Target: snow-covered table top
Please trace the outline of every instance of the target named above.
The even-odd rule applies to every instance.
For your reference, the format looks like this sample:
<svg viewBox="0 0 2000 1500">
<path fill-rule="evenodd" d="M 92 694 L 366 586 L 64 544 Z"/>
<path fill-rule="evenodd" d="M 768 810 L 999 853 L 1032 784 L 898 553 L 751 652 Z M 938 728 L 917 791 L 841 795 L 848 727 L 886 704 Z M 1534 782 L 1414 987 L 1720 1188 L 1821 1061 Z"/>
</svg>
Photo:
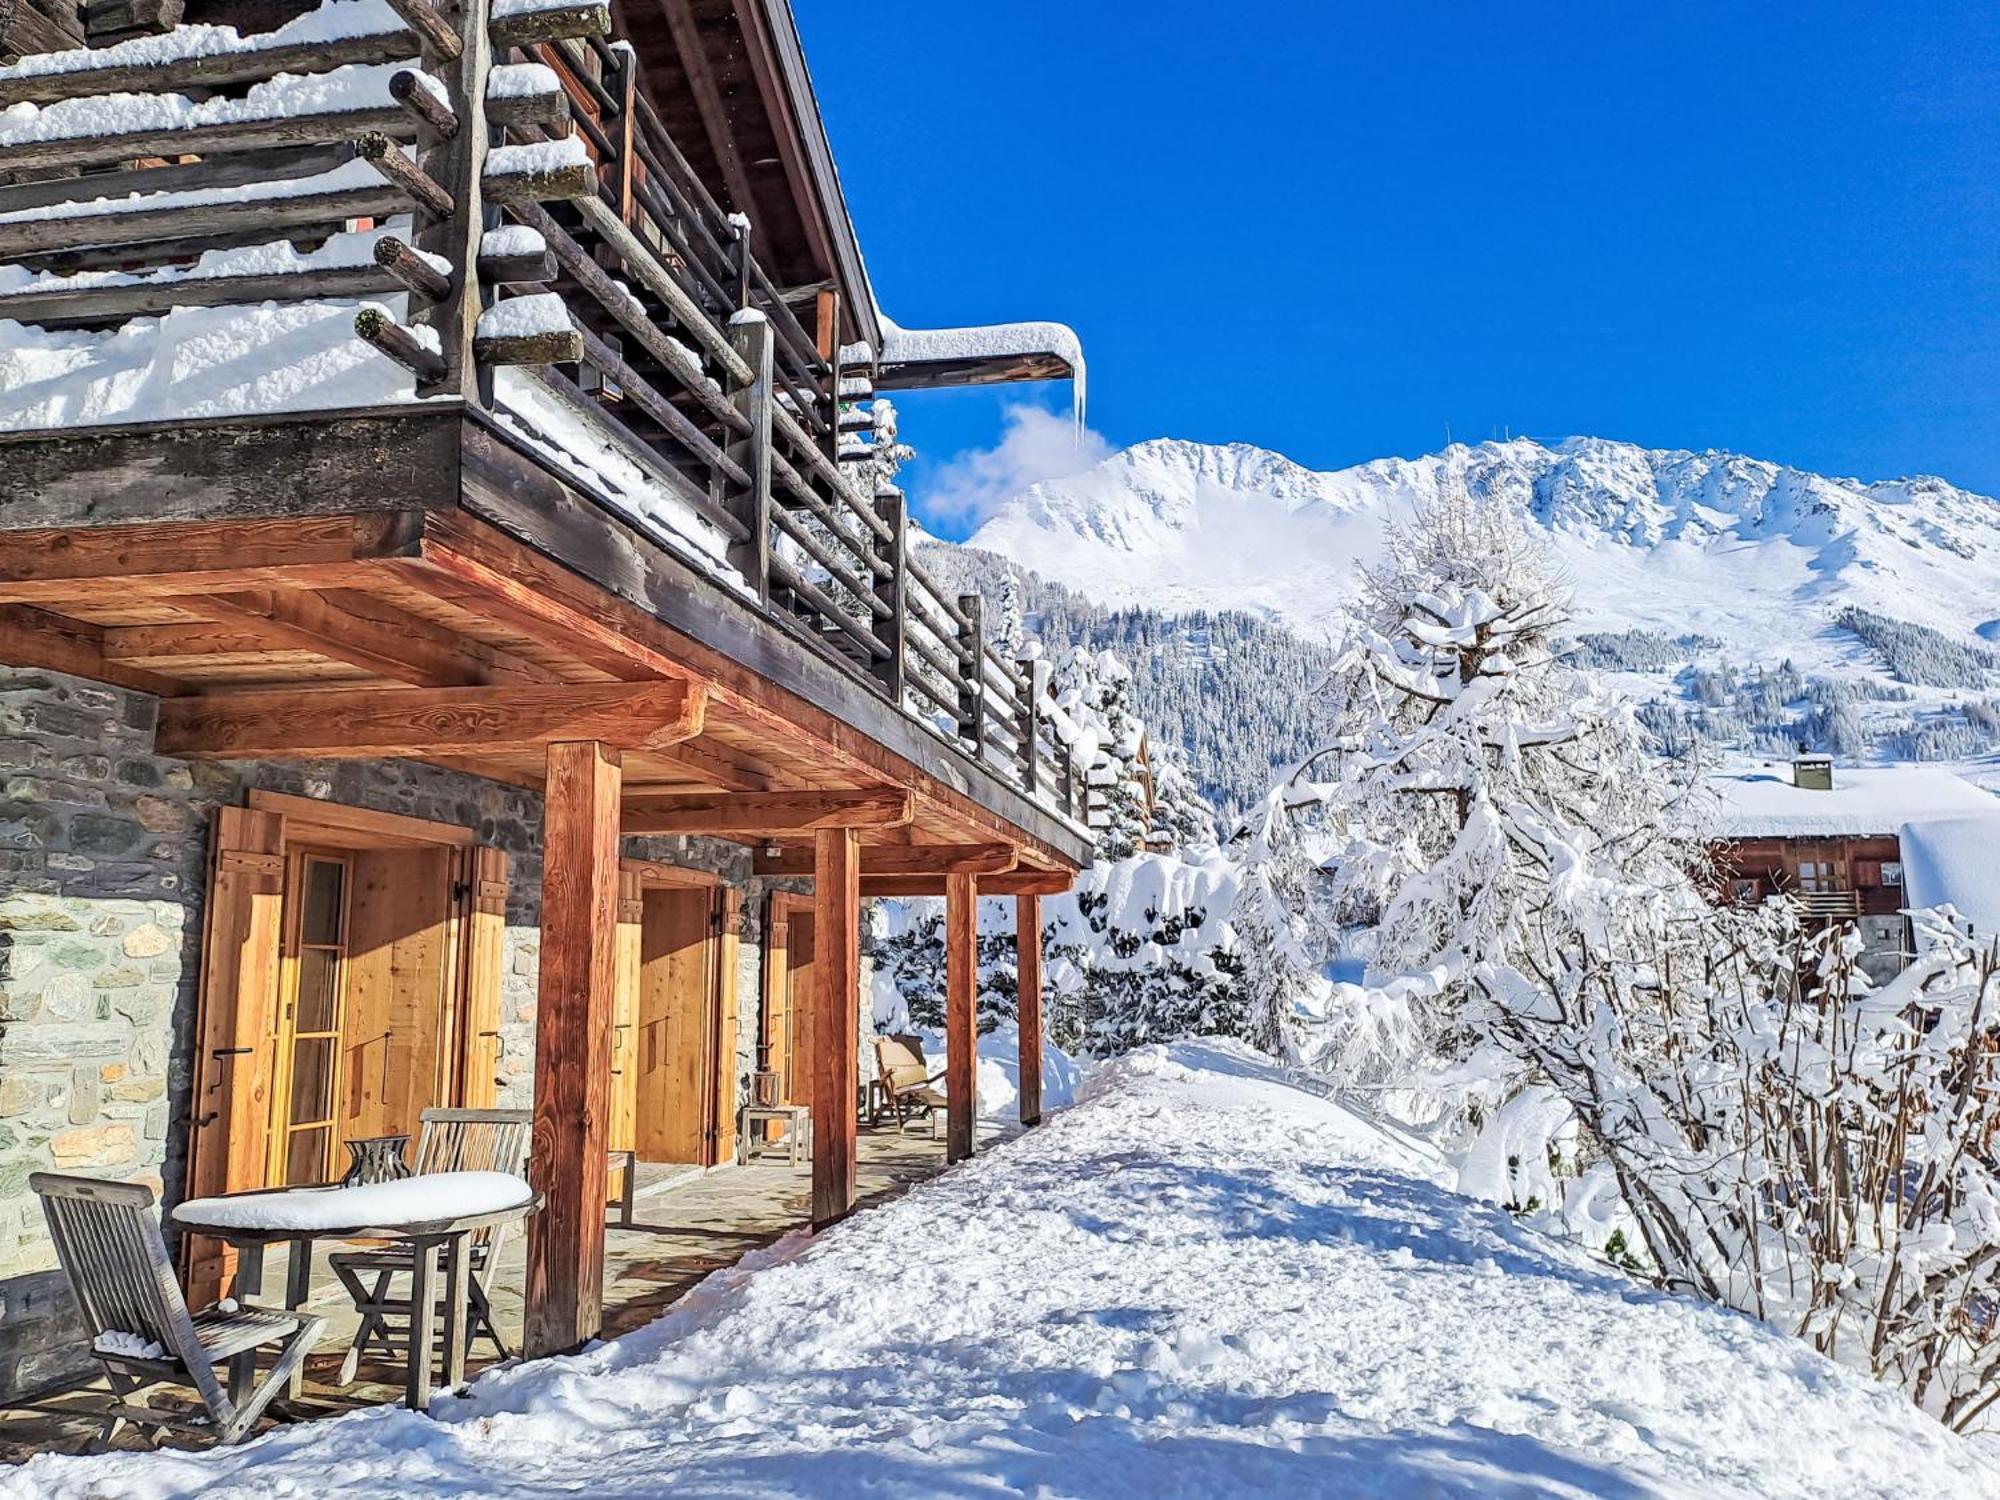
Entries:
<svg viewBox="0 0 2000 1500">
<path fill-rule="evenodd" d="M 533 1201 L 532 1189 L 521 1177 L 493 1170 L 426 1174 L 390 1182 L 244 1193 L 188 1200 L 175 1207 L 174 1220 L 194 1229 L 277 1234 L 290 1231 L 316 1235 L 372 1230 L 379 1231 L 438 1227 L 528 1207 Z"/>
</svg>

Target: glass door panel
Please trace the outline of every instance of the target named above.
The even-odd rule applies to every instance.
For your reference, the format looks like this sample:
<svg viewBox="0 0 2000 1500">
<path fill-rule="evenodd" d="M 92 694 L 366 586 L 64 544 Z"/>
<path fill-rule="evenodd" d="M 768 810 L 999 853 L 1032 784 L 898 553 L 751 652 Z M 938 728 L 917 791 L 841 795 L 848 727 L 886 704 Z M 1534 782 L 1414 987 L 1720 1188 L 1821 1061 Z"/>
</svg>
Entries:
<svg viewBox="0 0 2000 1500">
<path fill-rule="evenodd" d="M 285 996 L 276 1117 L 279 1139 L 273 1157 L 276 1185 L 314 1184 L 330 1180 L 345 987 L 349 865 L 345 858 L 305 853 L 298 860 L 295 881 L 296 912 L 289 993 Z"/>
</svg>

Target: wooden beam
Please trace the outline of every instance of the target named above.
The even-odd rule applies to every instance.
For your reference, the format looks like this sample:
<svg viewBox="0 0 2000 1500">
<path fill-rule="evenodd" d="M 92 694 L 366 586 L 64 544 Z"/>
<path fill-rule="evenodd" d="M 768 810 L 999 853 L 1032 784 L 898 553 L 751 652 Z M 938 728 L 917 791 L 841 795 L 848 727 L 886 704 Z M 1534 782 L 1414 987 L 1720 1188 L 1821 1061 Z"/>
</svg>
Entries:
<svg viewBox="0 0 2000 1500">
<path fill-rule="evenodd" d="M 157 694 L 171 691 L 172 685 L 165 679 L 138 667 L 125 665 L 106 655 L 103 629 L 91 623 L 70 619 L 25 605 L 0 605 L 0 664 L 49 670 Z"/>
<path fill-rule="evenodd" d="M 737 148 L 736 135 L 705 46 L 705 29 L 695 14 L 691 0 L 661 0 L 672 39 L 678 53 L 706 135 L 721 171 L 732 209 L 756 218 L 757 206 L 748 176 Z"/>
<path fill-rule="evenodd" d="M 530 1359 L 574 1349 L 600 1332 L 605 1228 L 606 1153 L 616 960 L 615 935 L 619 883 L 618 816 L 621 769 L 617 751 L 601 742 L 554 743 L 547 754 L 531 1166 L 544 1204 L 528 1223 L 524 1351 Z"/>
<path fill-rule="evenodd" d="M 989 896 L 1054 895 L 1068 891 L 1076 879 L 1073 871 L 1016 870 L 1007 873 L 979 876 L 981 892 Z M 945 896 L 947 875 L 863 875 L 861 895 L 868 899 L 888 899 Z"/>
<path fill-rule="evenodd" d="M 69 599 L 101 603 L 113 595 L 123 602 L 195 594 L 217 595 L 284 584 L 333 587 L 366 584 L 380 560 L 417 555 L 421 518 L 395 511 L 372 514 L 89 528 L 51 528 L 8 532 L 0 546 L 0 603 L 57 603 Z"/>
<path fill-rule="evenodd" d="M 735 794 L 645 795 L 627 798 L 622 823 L 627 834 L 702 835 L 740 838 L 763 838 L 811 833 L 827 828 L 880 828 L 907 825 L 914 815 L 914 798 L 906 789 L 877 787 L 850 791 L 785 792 Z"/>
<path fill-rule="evenodd" d="M 287 688 L 163 700 L 156 744 L 160 753 L 193 758 L 258 759 L 411 757 L 432 754 L 482 755 L 536 749 L 581 738 L 632 750 L 688 738 L 700 732 L 706 697 L 700 687 L 676 681 L 651 684 L 574 684 L 554 686 L 301 692 Z"/>
<path fill-rule="evenodd" d="M 960 873 L 995 875 L 1013 870 L 1019 855 L 1014 845 L 1002 843 L 918 845 L 867 845 L 862 853 L 863 875 L 938 876 Z M 813 862 L 804 849 L 783 848 L 778 851 L 759 850 L 754 859 L 754 874 L 776 877 L 813 875 Z"/>
<path fill-rule="evenodd" d="M 382 605 L 375 608 L 387 618 L 372 619 L 355 614 L 310 589 L 180 598 L 176 605 L 222 624 L 246 626 L 287 647 L 307 650 L 387 678 L 420 686 L 442 687 L 482 685 L 497 675 L 488 662 L 459 647 L 442 628 Z"/>
<path fill-rule="evenodd" d="M 1023 1127 L 1040 1123 L 1042 1106 L 1043 984 L 1043 941 L 1039 894 L 1022 894 L 1016 900 L 1017 956 L 1017 1024 L 1019 1043 L 1018 1074 L 1018 1115 Z"/>
<path fill-rule="evenodd" d="M 859 949 L 859 846 L 854 829 L 840 828 L 820 831 L 815 845 L 814 952 L 810 1063 L 812 1130 L 811 1218 L 815 1230 L 837 1221 L 851 1211 L 854 1201 L 858 1069 Z"/>
<path fill-rule="evenodd" d="M 711 738 L 702 738 L 663 750 L 656 748 L 652 753 L 653 757 L 686 771 L 686 780 L 732 791 L 769 791 L 780 777 L 773 767 L 733 747 Z"/>
<path fill-rule="evenodd" d="M 975 875 L 954 873 L 947 878 L 945 929 L 946 957 L 946 1078 L 947 1114 L 946 1155 L 948 1163 L 964 1160 L 973 1155 L 976 1108 L 976 1004 L 979 976 L 977 930 L 978 912 L 978 883 Z"/>
</svg>

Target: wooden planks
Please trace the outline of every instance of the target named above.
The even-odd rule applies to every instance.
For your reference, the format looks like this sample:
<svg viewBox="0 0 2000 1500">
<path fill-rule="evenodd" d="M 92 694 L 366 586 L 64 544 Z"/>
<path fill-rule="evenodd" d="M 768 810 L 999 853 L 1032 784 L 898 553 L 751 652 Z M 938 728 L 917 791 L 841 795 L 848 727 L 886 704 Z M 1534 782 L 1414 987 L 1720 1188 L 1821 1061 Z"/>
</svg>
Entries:
<svg viewBox="0 0 2000 1500">
<path fill-rule="evenodd" d="M 947 878 L 945 929 L 946 961 L 946 1079 L 947 1113 L 946 1156 L 951 1163 L 969 1158 L 973 1153 L 976 1106 L 976 1000 L 978 985 L 978 881 L 972 874 L 953 874 Z"/>
<path fill-rule="evenodd" d="M 621 770 L 616 749 L 588 740 L 550 745 L 547 754 L 532 1164 L 544 1206 L 529 1220 L 524 1348 L 530 1359 L 572 1349 L 598 1334 L 601 1324 L 610 1074 L 616 978 L 615 935 L 619 886 L 618 813 Z"/>
<path fill-rule="evenodd" d="M 373 758 L 531 750 L 581 738 L 626 748 L 674 742 L 699 733 L 704 706 L 702 689 L 680 681 L 648 684 L 603 684 L 493 688 L 398 689 L 345 692 L 254 691 L 163 700 L 156 744 L 160 753 L 195 758 Z"/>
<path fill-rule="evenodd" d="M 200 1197 L 263 1186 L 272 1087 L 284 881 L 284 819 L 280 814 L 226 806 L 217 811 L 208 883 L 204 898 L 205 921 L 194 1064 L 193 1123 L 188 1146 L 187 1197 Z M 234 1254 L 213 1241 L 191 1236 L 183 1242 L 190 1296 L 198 1307 L 219 1296 Z"/>
<path fill-rule="evenodd" d="M 811 1106 L 813 1122 L 811 1216 L 815 1230 L 843 1218 L 853 1207 L 858 1073 L 859 945 L 859 843 L 854 829 L 840 828 L 817 833 L 813 918 L 814 950 L 810 1032 Z"/>
<path fill-rule="evenodd" d="M 33 529 L 7 533 L 0 551 L 0 603 L 55 603 L 72 599 L 103 599 L 110 584 L 127 600 L 236 592 L 290 582 L 339 587 L 365 581 L 374 560 L 418 552 L 417 528 L 394 512 L 367 516 L 335 516 L 197 523 L 174 527 L 116 526 L 83 530 Z M 0 448 L 0 469 L 12 463 L 13 453 Z"/>
<path fill-rule="evenodd" d="M 622 823 L 627 834 L 678 834 L 749 838 L 792 836 L 833 827 L 890 827 L 908 824 L 915 813 L 912 793 L 896 787 L 874 787 L 848 791 L 747 793 L 731 795 L 637 795 L 626 798 Z"/>
<path fill-rule="evenodd" d="M 497 847 L 478 845 L 467 851 L 468 887 L 463 924 L 463 967 L 466 998 L 458 1041 L 460 1102 L 467 1107 L 493 1107 L 497 1096 L 501 1047 L 501 988 L 505 960 L 506 911 L 508 895 L 508 855 Z"/>
<path fill-rule="evenodd" d="M 1023 1127 L 1039 1124 L 1042 1110 L 1043 980 L 1043 942 L 1040 896 L 1027 893 L 1016 898 L 1017 962 L 1017 1021 L 1019 1044 L 1018 1075 L 1018 1115 Z"/>
<path fill-rule="evenodd" d="M 862 850 L 863 876 L 941 876 L 955 873 L 978 874 L 999 874 L 1014 870 L 1019 855 L 1014 845 L 1004 843 L 981 843 L 977 844 L 869 845 Z M 804 850 L 783 849 L 775 853 L 760 850 L 754 860 L 754 872 L 761 876 L 790 877 L 813 875 L 815 867 Z"/>
<path fill-rule="evenodd" d="M 168 691 L 169 681 L 140 667 L 121 664 L 106 653 L 104 628 L 23 605 L 0 605 L 0 661 L 11 665 L 43 668 L 155 693 Z"/>
<path fill-rule="evenodd" d="M 1002 874 L 979 876 L 979 885 L 984 894 L 996 896 L 1031 894 L 1050 895 L 1067 891 L 1075 881 L 1075 873 L 1070 871 L 1017 870 Z M 863 875 L 862 895 L 869 899 L 945 895 L 949 875 Z"/>
</svg>

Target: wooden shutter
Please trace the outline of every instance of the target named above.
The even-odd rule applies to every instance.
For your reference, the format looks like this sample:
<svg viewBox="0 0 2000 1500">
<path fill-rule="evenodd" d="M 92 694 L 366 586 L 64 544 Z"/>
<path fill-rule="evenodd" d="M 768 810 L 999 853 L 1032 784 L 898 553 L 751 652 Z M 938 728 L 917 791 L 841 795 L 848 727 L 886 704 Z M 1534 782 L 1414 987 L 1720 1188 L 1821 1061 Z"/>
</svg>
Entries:
<svg viewBox="0 0 2000 1500">
<path fill-rule="evenodd" d="M 465 1107 L 490 1108 L 497 1098 L 501 1042 L 501 992 L 508 892 L 508 857 L 504 851 L 484 845 L 469 849 L 468 906 L 464 922 L 464 998 L 461 1040 L 460 1098 Z"/>
<path fill-rule="evenodd" d="M 715 1165 L 733 1158 L 736 1148 L 738 989 L 740 894 L 735 887 L 723 887 L 715 893 L 716 924 L 711 951 L 716 968 L 713 983 L 717 1021 L 712 1073 L 715 1101 L 712 1113 L 713 1126 L 707 1165 Z"/>
<path fill-rule="evenodd" d="M 615 941 L 615 983 L 612 1024 L 610 1108 L 606 1144 L 608 1150 L 633 1150 L 636 1145 L 638 1082 L 639 991 L 641 982 L 644 899 L 643 877 L 638 870 L 620 870 Z M 622 1184 L 610 1179 L 607 1190 L 615 1197 L 622 1191 Z"/>
<path fill-rule="evenodd" d="M 197 1198 L 264 1185 L 274 1063 L 285 866 L 283 815 L 245 808 L 224 807 L 217 812 L 205 905 L 205 925 L 198 999 L 195 1081 L 187 1179 L 187 1196 Z M 198 1306 L 219 1296 L 224 1279 L 233 1269 L 234 1252 L 210 1240 L 189 1235 L 183 1242 L 191 1303 Z"/>
</svg>

